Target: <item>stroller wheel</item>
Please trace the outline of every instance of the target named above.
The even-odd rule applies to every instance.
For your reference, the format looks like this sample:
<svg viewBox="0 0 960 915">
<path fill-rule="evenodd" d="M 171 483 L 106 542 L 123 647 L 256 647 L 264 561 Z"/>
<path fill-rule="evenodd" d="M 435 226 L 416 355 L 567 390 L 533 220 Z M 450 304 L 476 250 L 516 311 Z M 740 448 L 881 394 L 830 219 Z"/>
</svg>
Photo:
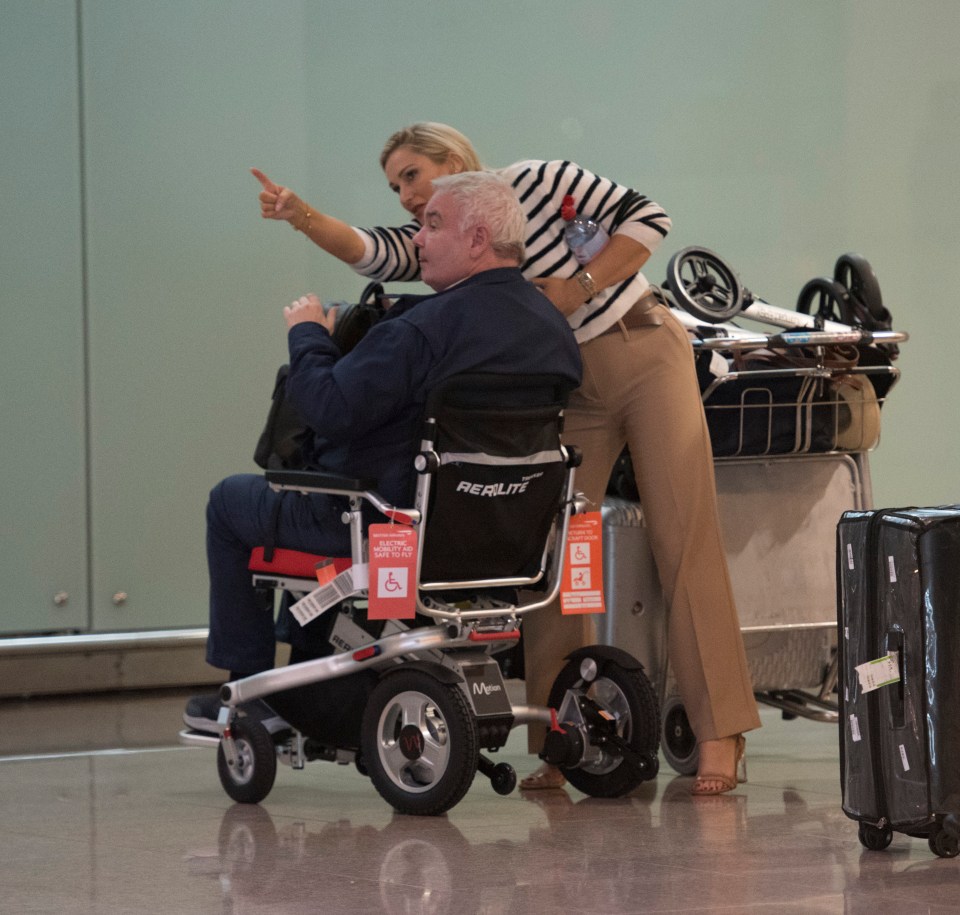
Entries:
<svg viewBox="0 0 960 915">
<path fill-rule="evenodd" d="M 806 282 L 798 296 L 797 311 L 804 314 L 813 315 L 824 320 L 849 325 L 854 323 L 849 291 L 837 281 L 824 277 L 818 277 Z"/>
<path fill-rule="evenodd" d="M 398 812 L 417 815 L 437 815 L 453 807 L 465 794 L 472 782 L 478 766 L 479 752 L 476 723 L 463 694 L 456 685 L 442 683 L 424 671 L 410 669 L 387 675 L 373 690 L 364 712 L 361 731 L 362 756 L 376 789 Z"/>
<path fill-rule="evenodd" d="M 275 781 L 277 764 L 276 750 L 271 735 L 261 724 L 250 719 L 238 719 L 230 726 L 236 749 L 236 759 L 234 764 L 228 762 L 222 741 L 218 748 L 217 763 L 219 776 L 225 791 L 234 801 L 247 804 L 257 804 L 268 795 Z"/>
<path fill-rule="evenodd" d="M 674 254 L 668 262 L 665 286 L 676 303 L 694 316 L 709 323 L 720 323 L 731 319 L 741 312 L 745 305 L 745 292 L 736 274 L 719 256 L 706 248 L 688 247 Z"/>
<path fill-rule="evenodd" d="M 834 270 L 834 279 L 849 291 L 854 301 L 862 310 L 861 319 L 856 323 L 868 326 L 873 322 L 889 319 L 889 314 L 883 305 L 879 283 L 873 270 L 867 259 L 853 252 L 842 254 L 836 262 Z"/>
</svg>

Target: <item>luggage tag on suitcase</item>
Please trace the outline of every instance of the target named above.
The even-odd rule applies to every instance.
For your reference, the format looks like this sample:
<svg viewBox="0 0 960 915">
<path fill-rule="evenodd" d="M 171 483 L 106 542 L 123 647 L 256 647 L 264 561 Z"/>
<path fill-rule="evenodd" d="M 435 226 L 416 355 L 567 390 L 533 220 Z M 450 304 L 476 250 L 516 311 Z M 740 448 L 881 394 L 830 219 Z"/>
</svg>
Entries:
<svg viewBox="0 0 960 915">
<path fill-rule="evenodd" d="M 600 511 L 575 515 L 569 521 L 566 558 L 561 591 L 561 610 L 563 615 L 605 612 L 602 584 L 603 579 L 602 552 L 602 517 Z"/>
<path fill-rule="evenodd" d="M 897 653 L 893 652 L 881 658 L 859 665 L 855 667 L 863 694 L 901 681 Z"/>
</svg>

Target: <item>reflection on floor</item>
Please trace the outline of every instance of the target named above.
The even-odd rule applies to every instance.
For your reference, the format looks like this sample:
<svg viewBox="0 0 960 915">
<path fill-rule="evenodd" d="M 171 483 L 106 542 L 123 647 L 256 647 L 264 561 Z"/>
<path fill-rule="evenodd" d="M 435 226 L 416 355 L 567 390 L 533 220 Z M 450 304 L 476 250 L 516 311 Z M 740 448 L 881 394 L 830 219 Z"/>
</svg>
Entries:
<svg viewBox="0 0 960 915">
<path fill-rule="evenodd" d="M 664 764 L 657 779 L 622 800 L 592 800 L 571 789 L 499 796 L 479 777 L 464 800 L 443 818 L 395 816 L 356 768 L 316 762 L 300 773 L 281 766 L 273 792 L 260 806 L 233 805 L 219 786 L 213 751 L 176 745 L 184 694 L 172 693 L 92 698 L 0 702 L 0 913 L 286 913 L 550 913 L 705 912 L 850 913 L 955 912 L 960 894 L 960 859 L 935 859 L 925 842 L 897 835 L 888 851 L 868 852 L 858 842 L 856 825 L 840 811 L 836 728 L 807 721 L 782 721 L 778 712 L 763 711 L 764 728 L 748 738 L 749 782 L 731 796 L 692 799 L 688 779 L 677 776 Z M 534 762 L 524 755 L 525 734 L 519 729 L 498 757 L 528 773 Z"/>
</svg>

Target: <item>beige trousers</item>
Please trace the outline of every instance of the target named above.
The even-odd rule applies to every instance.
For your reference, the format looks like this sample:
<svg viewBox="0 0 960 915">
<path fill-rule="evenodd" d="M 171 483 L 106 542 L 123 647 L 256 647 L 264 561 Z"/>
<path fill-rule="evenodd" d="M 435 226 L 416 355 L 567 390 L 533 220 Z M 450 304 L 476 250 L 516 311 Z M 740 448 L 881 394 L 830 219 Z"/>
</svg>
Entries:
<svg viewBox="0 0 960 915">
<path fill-rule="evenodd" d="M 584 460 L 576 475 L 576 485 L 599 511 L 612 468 L 625 443 L 629 445 L 642 506 L 669 616 L 668 653 L 686 713 L 698 741 L 734 735 L 760 726 L 730 582 L 719 523 L 712 454 L 689 340 L 685 330 L 664 305 L 654 304 L 646 313 L 647 324 L 627 330 L 621 326 L 581 346 L 584 369 L 583 385 L 572 395 L 565 417 L 564 440 L 581 448 Z M 529 704 L 545 704 L 553 681 L 571 650 L 595 642 L 595 616 L 561 616 L 558 606 L 551 606 L 524 617 L 524 635 L 527 696 Z M 544 728 L 530 726 L 530 752 L 541 750 Z"/>
</svg>

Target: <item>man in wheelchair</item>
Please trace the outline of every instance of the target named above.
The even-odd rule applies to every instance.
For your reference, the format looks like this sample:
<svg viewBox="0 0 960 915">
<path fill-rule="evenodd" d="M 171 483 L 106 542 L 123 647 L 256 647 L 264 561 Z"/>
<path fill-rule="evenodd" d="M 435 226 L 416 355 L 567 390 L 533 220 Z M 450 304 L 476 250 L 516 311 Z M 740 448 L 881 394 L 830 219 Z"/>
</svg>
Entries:
<svg viewBox="0 0 960 915">
<path fill-rule="evenodd" d="M 436 291 L 434 295 L 401 297 L 350 353 L 343 357 L 331 339 L 335 318 L 314 295 L 304 296 L 285 309 L 290 359 L 287 395 L 312 432 L 305 449 L 310 468 L 375 482 L 378 493 L 392 505 L 410 505 L 415 476 L 412 459 L 418 445 L 424 408 L 431 391 L 448 378 L 468 372 L 496 374 L 552 374 L 579 385 L 581 369 L 578 347 L 568 324 L 547 298 L 520 274 L 524 252 L 525 217 L 510 186 L 490 173 L 466 173 L 439 178 L 416 239 L 423 281 Z M 212 489 L 207 510 L 207 550 L 210 581 L 210 623 L 206 659 L 213 666 L 230 671 L 231 682 L 274 667 L 275 635 L 273 615 L 252 584 L 248 563 L 251 549 L 269 542 L 283 548 L 332 556 L 350 555 L 350 531 L 341 519 L 347 502 L 343 497 L 317 493 L 275 492 L 261 475 L 243 474 L 229 477 Z M 216 733 L 220 704 L 218 695 L 192 697 L 183 718 L 192 729 Z M 271 712 L 256 699 L 247 712 L 262 721 Z M 376 513 L 365 506 L 366 521 L 376 520 Z"/>
</svg>

